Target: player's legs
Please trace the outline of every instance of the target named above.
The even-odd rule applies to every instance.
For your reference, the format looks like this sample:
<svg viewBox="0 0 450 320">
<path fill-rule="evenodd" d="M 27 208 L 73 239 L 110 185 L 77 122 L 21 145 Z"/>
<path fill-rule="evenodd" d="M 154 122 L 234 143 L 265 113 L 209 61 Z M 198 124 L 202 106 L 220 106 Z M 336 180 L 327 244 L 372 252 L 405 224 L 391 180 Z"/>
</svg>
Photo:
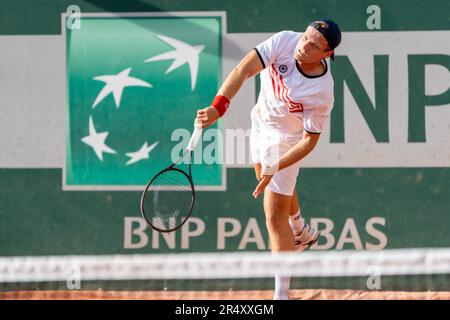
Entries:
<svg viewBox="0 0 450 320">
<path fill-rule="evenodd" d="M 272 252 L 286 251 L 294 249 L 294 238 L 289 224 L 289 220 L 292 196 L 272 191 L 267 187 L 264 193 L 264 209 L 266 216 L 266 223 L 268 230 L 271 243 Z M 262 172 L 261 161 L 264 160 L 264 155 L 267 148 L 265 144 L 267 135 L 264 135 L 261 129 L 261 122 L 254 107 L 252 110 L 252 128 L 250 141 L 252 161 L 255 163 L 255 172 L 256 180 L 260 181 Z M 275 274 L 275 286 L 274 299 L 289 299 L 289 292 L 290 276 Z"/>
<path fill-rule="evenodd" d="M 300 206 L 296 189 L 294 189 L 294 192 L 292 196 L 290 212 L 290 217 L 289 222 L 294 233 L 295 234 L 296 234 L 300 233 L 303 228 L 304 224 L 304 221 L 302 215 L 301 216 Z"/>
<path fill-rule="evenodd" d="M 290 226 L 294 235 L 295 251 L 302 252 L 310 247 L 316 243 L 320 235 L 319 231 L 305 223 L 300 211 L 300 207 L 298 199 L 296 190 L 294 190 L 294 194 L 292 196 L 289 221 Z"/>
<path fill-rule="evenodd" d="M 293 193 L 291 201 L 290 212 L 289 223 L 293 233 L 296 235 L 300 234 L 304 226 L 304 221 L 301 215 L 300 211 L 300 207 L 297 194 L 297 192 L 294 188 L 294 193 Z"/>
<path fill-rule="evenodd" d="M 264 195 L 264 208 L 266 219 L 266 225 L 268 230 L 271 246 L 272 253 L 290 251 L 294 251 L 294 237 L 290 226 L 288 222 L 292 197 L 287 195 L 276 193 L 266 188 Z M 275 274 L 275 285 L 274 300 L 289 300 L 289 293 L 290 275 L 285 275 Z"/>
<path fill-rule="evenodd" d="M 288 221 L 292 198 L 292 196 L 276 193 L 266 188 L 264 195 L 264 208 L 266 220 L 266 226 L 267 226 L 270 239 L 272 252 L 290 251 L 294 250 L 294 239 L 292 231 Z"/>
<path fill-rule="evenodd" d="M 300 209 L 300 205 L 298 199 L 297 191 L 295 189 L 294 192 L 292 196 L 291 202 L 290 215 L 291 216 L 295 215 Z"/>
<path fill-rule="evenodd" d="M 303 227 L 303 221 L 302 217 L 300 213 L 300 208 L 297 193 L 297 192 L 294 188 L 294 192 L 291 198 L 290 203 L 290 207 L 288 219 L 289 224 L 294 234 L 296 234 L 300 233 Z M 261 178 L 261 174 L 262 168 L 260 163 L 256 163 L 255 166 L 255 175 L 258 182 Z"/>
<path fill-rule="evenodd" d="M 289 223 L 289 216 L 295 214 L 298 210 L 298 203 L 296 190 L 292 196 L 276 193 L 266 188 L 264 195 L 264 208 L 266 219 L 266 226 L 267 226 L 271 243 L 272 252 L 287 251 L 293 250 L 293 236 L 292 232 L 286 232 L 291 229 Z M 261 178 L 261 163 L 255 163 L 255 175 L 258 182 Z M 296 207 L 297 211 L 293 211 Z"/>
</svg>

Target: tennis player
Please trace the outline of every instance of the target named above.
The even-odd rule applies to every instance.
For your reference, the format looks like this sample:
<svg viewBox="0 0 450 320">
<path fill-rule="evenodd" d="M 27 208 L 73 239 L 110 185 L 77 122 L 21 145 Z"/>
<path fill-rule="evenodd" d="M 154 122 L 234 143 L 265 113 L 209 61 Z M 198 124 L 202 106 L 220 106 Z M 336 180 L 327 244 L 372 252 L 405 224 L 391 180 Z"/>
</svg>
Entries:
<svg viewBox="0 0 450 320">
<path fill-rule="evenodd" d="M 329 58 L 334 59 L 334 50 L 341 42 L 341 33 L 337 24 L 330 20 L 313 21 L 304 32 L 281 31 L 258 45 L 246 55 L 227 77 L 210 106 L 197 111 L 196 122 L 203 128 L 208 127 L 225 114 L 231 100 L 241 87 L 245 80 L 259 74 L 261 78 L 261 88 L 257 102 L 251 112 L 252 125 L 250 142 L 252 159 L 255 164 L 255 170 L 258 183 L 253 193 L 255 199 L 264 192 L 264 209 L 272 252 L 291 251 L 295 250 L 302 251 L 308 248 L 316 242 L 320 233 L 306 224 L 300 212 L 300 208 L 295 188 L 301 160 L 313 150 L 319 139 L 334 104 L 333 81 L 330 71 Z M 289 299 L 289 289 L 290 277 L 275 275 L 275 299 Z"/>
</svg>

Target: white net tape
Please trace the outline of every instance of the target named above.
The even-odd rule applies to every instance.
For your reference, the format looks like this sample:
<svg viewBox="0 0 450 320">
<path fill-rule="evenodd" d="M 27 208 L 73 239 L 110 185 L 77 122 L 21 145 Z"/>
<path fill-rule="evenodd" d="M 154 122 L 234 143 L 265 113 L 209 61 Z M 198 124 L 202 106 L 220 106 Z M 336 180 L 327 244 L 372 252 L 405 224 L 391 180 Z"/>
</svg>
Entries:
<svg viewBox="0 0 450 320">
<path fill-rule="evenodd" d="M 323 252 L 311 251 L 300 254 L 290 253 L 280 253 L 275 255 L 267 252 L 209 253 L 154 254 L 136 255 L 55 256 L 0 257 L 0 282 L 28 282 L 65 281 L 69 274 L 78 273 L 83 280 L 128 280 L 151 279 L 217 279 L 240 278 L 271 278 L 275 273 L 289 275 L 295 277 L 334 277 L 367 276 L 375 271 L 382 275 L 405 275 L 450 274 L 450 249 L 445 248 L 441 249 L 415 249 L 385 250 L 377 252 L 365 251 L 329 251 Z"/>
</svg>

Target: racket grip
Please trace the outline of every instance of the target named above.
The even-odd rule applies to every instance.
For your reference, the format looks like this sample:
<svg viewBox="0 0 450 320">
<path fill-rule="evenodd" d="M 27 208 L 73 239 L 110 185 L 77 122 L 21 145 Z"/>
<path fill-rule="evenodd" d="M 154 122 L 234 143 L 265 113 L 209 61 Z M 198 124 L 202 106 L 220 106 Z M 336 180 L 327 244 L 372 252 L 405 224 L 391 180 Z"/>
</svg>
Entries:
<svg viewBox="0 0 450 320">
<path fill-rule="evenodd" d="M 202 132 L 202 128 L 195 127 L 194 131 L 192 135 L 188 145 L 187 148 L 188 151 L 192 151 L 194 150 L 196 145 L 197 145 L 199 139 L 200 139 Z"/>
</svg>

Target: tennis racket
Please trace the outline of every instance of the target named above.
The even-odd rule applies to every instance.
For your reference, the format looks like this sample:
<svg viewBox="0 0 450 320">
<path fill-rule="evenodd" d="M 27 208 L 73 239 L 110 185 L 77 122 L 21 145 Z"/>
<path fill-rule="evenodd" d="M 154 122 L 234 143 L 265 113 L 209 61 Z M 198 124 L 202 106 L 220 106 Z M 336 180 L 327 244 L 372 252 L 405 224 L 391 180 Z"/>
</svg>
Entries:
<svg viewBox="0 0 450 320">
<path fill-rule="evenodd" d="M 171 232 L 180 228 L 187 220 L 191 214 L 194 206 L 195 198 L 195 190 L 191 172 L 191 164 L 193 155 L 193 151 L 202 133 L 202 129 L 195 127 L 194 131 L 185 152 L 182 157 L 171 165 L 154 176 L 147 185 L 143 193 L 142 193 L 140 206 L 142 215 L 150 227 L 160 232 Z M 174 167 L 184 159 L 187 154 L 189 154 L 188 169 L 187 173 L 179 168 Z"/>
</svg>

